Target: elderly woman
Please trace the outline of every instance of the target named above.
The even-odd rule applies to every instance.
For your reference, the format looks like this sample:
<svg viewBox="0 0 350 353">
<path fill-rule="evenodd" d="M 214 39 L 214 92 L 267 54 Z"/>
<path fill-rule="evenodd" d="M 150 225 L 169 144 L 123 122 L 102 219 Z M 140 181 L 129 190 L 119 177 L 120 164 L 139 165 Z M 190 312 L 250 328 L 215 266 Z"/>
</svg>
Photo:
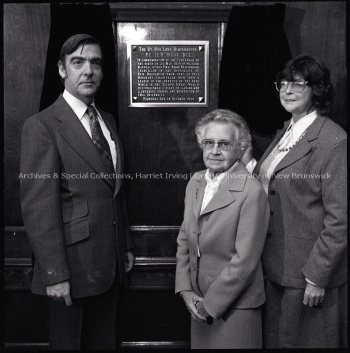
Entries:
<svg viewBox="0 0 350 353">
<path fill-rule="evenodd" d="M 332 85 L 330 81 L 330 72 L 320 60 L 310 56 L 302 55 L 290 61 L 278 75 L 275 83 L 282 106 L 293 115 L 277 135 L 256 166 L 254 172 L 258 175 L 267 194 L 271 211 L 270 221 L 263 256 L 264 273 L 267 277 L 266 284 L 266 301 L 264 313 L 264 340 L 266 348 L 329 348 L 344 347 L 346 343 L 346 329 L 343 324 L 347 324 L 346 297 L 347 268 L 346 261 L 347 234 L 346 165 L 346 134 L 343 129 L 327 117 L 332 99 Z"/>
<path fill-rule="evenodd" d="M 175 292 L 180 293 L 191 315 L 191 348 L 262 348 L 261 307 L 265 300 L 261 260 L 269 218 L 269 209 L 266 195 L 260 183 L 250 175 L 239 159 L 250 144 L 250 134 L 246 123 L 242 117 L 228 110 L 214 110 L 206 115 L 197 122 L 195 129 L 207 169 L 194 174 L 189 182 L 186 190 L 184 220 L 177 239 L 178 243 Z"/>
</svg>

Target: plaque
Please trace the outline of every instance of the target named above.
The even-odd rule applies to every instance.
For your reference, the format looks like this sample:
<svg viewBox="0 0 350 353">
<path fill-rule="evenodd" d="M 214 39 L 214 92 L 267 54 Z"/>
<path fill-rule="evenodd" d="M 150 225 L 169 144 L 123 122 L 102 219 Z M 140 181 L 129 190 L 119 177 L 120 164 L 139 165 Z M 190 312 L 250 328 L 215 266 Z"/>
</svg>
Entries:
<svg viewBox="0 0 350 353">
<path fill-rule="evenodd" d="M 205 107 L 209 106 L 208 82 L 209 76 L 209 41 L 194 41 L 180 40 L 176 41 L 166 40 L 160 40 L 158 41 L 131 41 L 127 43 L 127 48 L 129 75 L 129 107 Z"/>
</svg>

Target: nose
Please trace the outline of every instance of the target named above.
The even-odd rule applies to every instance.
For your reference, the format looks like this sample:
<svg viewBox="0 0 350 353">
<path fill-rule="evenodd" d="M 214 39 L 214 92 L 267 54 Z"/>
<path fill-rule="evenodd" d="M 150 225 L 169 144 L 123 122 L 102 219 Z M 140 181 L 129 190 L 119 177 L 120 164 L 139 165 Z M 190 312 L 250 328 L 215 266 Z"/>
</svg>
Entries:
<svg viewBox="0 0 350 353">
<path fill-rule="evenodd" d="M 288 85 L 286 90 L 285 93 L 290 94 L 294 92 L 293 84 L 292 82 L 288 82 Z"/>
<path fill-rule="evenodd" d="M 90 61 L 86 60 L 86 61 L 84 65 L 84 74 L 86 75 L 90 75 L 88 76 L 92 75 L 93 71 L 92 65 Z"/>
<path fill-rule="evenodd" d="M 212 150 L 211 151 L 212 153 L 216 155 L 216 154 L 220 154 L 221 152 L 221 151 L 218 147 L 218 143 L 215 143 L 215 144 Z"/>
</svg>

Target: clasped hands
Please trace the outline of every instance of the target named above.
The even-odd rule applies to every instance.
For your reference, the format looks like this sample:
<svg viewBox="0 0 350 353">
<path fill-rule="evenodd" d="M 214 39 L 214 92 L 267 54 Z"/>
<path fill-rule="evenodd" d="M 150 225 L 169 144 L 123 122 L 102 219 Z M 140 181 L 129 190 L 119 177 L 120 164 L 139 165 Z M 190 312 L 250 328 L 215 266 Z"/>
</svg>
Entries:
<svg viewBox="0 0 350 353">
<path fill-rule="evenodd" d="M 190 313 L 192 318 L 197 321 L 203 323 L 208 323 L 208 319 L 212 318 L 211 317 L 207 311 L 205 309 L 202 302 L 203 302 L 203 298 L 198 295 L 193 291 L 184 291 L 181 295 L 185 303 L 187 308 Z"/>
<path fill-rule="evenodd" d="M 46 286 L 46 292 L 48 297 L 54 300 L 63 301 L 61 302 L 65 301 L 66 306 L 72 306 L 73 304 L 70 293 L 70 282 L 67 280 L 56 284 L 48 286 Z M 125 255 L 125 269 L 126 273 L 130 271 L 132 269 L 134 262 L 134 256 L 132 252 L 128 251 Z"/>
</svg>

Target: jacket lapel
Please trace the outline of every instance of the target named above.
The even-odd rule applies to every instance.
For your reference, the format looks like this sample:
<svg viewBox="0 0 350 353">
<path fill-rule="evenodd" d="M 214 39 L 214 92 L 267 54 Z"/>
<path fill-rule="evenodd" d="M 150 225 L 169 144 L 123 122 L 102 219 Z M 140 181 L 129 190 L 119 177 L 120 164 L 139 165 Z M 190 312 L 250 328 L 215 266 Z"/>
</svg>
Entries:
<svg viewBox="0 0 350 353">
<path fill-rule="evenodd" d="M 230 204 L 235 201 L 235 197 L 232 191 L 236 191 L 240 192 L 244 190 L 245 185 L 247 177 L 247 171 L 241 163 L 239 163 L 232 172 L 230 172 L 228 177 L 223 183 L 220 187 L 218 191 L 211 200 L 203 211 L 201 216 L 205 214 L 216 210 L 217 209 L 224 207 Z"/>
<path fill-rule="evenodd" d="M 57 130 L 67 142 L 97 173 L 108 173 L 96 148 L 87 132 L 71 108 L 61 94 L 54 105 L 55 113 L 54 118 L 62 122 L 61 123 Z M 114 188 L 112 179 L 106 178 L 101 179 L 105 181 Z"/>
<path fill-rule="evenodd" d="M 317 139 L 321 128 L 325 121 L 325 117 L 320 117 L 318 116 L 315 120 L 309 127 L 304 137 L 300 139 L 300 140 L 288 153 L 280 162 L 275 168 L 274 173 L 276 173 L 281 170 L 287 167 L 296 162 L 306 155 L 310 151 L 311 147 L 309 142 Z"/>
<path fill-rule="evenodd" d="M 263 155 L 258 162 L 254 169 L 253 174 L 255 176 L 259 175 L 260 166 L 268 156 L 277 144 L 284 134 L 288 127 L 291 119 L 285 122 L 283 127 L 281 130 L 277 130 L 276 135 L 274 139 L 270 145 L 266 150 Z"/>
<path fill-rule="evenodd" d="M 194 213 L 197 223 L 201 210 L 201 208 L 203 200 L 206 183 L 204 175 L 205 175 L 205 171 L 197 174 L 196 178 L 197 182 L 196 189 L 194 195 L 194 202 L 193 200 L 194 208 Z"/>
</svg>

